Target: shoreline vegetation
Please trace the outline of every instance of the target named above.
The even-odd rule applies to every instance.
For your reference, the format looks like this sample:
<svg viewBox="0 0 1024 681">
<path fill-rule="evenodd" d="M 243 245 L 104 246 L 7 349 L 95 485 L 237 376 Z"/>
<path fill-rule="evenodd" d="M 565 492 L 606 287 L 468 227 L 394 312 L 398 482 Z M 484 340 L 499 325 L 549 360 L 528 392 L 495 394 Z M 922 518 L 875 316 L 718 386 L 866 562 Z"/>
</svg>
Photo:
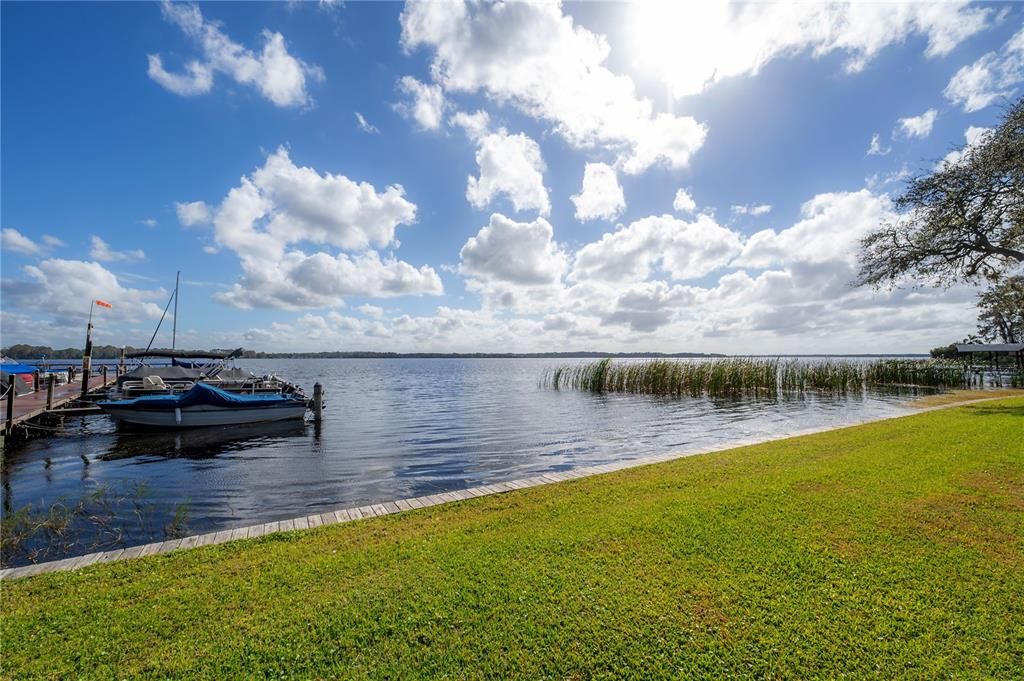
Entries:
<svg viewBox="0 0 1024 681">
<path fill-rule="evenodd" d="M 470 675 L 497 677 L 774 677 L 841 676 L 1009 678 L 1019 672 L 1024 573 L 1024 467 L 1019 453 L 1024 397 L 989 401 L 729 450 L 380 518 L 329 526 L 5 582 L 2 675 L 9 678 L 297 676 L 362 678 Z"/>
<path fill-rule="evenodd" d="M 787 392 L 821 392 L 846 393 L 881 387 L 979 388 L 994 381 L 1001 387 L 1004 376 L 970 368 L 959 362 L 944 360 L 884 359 L 862 362 L 827 360 L 811 362 L 795 359 L 741 358 L 717 358 L 702 362 L 681 362 L 661 359 L 615 364 L 608 358 L 589 363 L 551 367 L 545 370 L 540 380 L 541 387 L 601 393 L 629 393 L 699 397 L 706 396 L 772 395 Z M 1012 387 L 1024 387 L 1024 371 L 1012 371 L 1004 378 Z"/>
</svg>

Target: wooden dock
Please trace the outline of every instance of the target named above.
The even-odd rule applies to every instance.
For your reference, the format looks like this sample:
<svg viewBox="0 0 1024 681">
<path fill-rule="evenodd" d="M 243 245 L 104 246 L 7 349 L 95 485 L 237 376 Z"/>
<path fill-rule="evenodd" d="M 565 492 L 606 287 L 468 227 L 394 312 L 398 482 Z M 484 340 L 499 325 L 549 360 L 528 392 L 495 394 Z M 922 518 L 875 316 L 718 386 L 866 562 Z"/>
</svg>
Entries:
<svg viewBox="0 0 1024 681">
<path fill-rule="evenodd" d="M 72 382 L 54 386 L 50 395 L 45 379 L 34 393 L 13 396 L 13 404 L 10 404 L 11 397 L 9 393 L 3 400 L 4 417 L 3 442 L 24 435 L 24 431 L 31 427 L 31 422 L 45 416 L 78 416 L 95 413 L 95 407 L 72 407 L 73 404 L 82 398 L 82 388 L 80 378 Z M 89 377 L 87 396 L 95 397 L 103 390 L 116 382 L 116 372 L 105 376 L 101 374 Z"/>
</svg>

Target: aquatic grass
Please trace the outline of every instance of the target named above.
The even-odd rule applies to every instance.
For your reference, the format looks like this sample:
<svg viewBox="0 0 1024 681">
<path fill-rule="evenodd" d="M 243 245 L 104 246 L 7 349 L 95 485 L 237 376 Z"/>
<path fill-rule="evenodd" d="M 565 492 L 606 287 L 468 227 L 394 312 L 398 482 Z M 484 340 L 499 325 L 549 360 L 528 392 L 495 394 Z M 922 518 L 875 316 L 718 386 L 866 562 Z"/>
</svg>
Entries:
<svg viewBox="0 0 1024 681">
<path fill-rule="evenodd" d="M 659 359 L 614 363 L 608 358 L 599 361 L 553 367 L 546 370 L 539 381 L 543 387 L 604 393 L 609 392 L 686 396 L 734 396 L 748 394 L 776 394 L 781 392 L 806 391 L 841 393 L 857 392 L 873 387 L 900 386 L 946 388 L 966 388 L 985 385 L 986 375 L 957 362 L 937 360 L 888 359 L 860 362 L 837 360 L 804 361 L 796 359 L 758 358 L 729 358 L 700 361 L 686 361 Z M 1024 383 L 1024 379 L 1010 376 L 1007 380 L 1020 382 Z"/>
<path fill-rule="evenodd" d="M 155 521 L 166 510 L 153 500 L 146 481 L 132 483 L 99 484 L 76 499 L 61 497 L 41 509 L 30 503 L 6 513 L 0 523 L 0 568 L 60 559 L 69 555 L 125 547 L 129 539 L 140 541 L 184 536 L 188 531 L 189 506 L 185 503 L 176 505 L 169 523 L 160 531 L 154 527 Z"/>
</svg>

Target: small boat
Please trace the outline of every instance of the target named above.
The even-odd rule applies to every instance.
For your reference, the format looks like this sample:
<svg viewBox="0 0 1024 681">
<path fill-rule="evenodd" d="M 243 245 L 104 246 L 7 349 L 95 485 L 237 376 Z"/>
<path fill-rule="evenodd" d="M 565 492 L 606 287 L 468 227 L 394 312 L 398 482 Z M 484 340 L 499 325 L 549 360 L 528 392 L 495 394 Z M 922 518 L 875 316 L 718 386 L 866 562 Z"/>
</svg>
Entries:
<svg viewBox="0 0 1024 681">
<path fill-rule="evenodd" d="M 96 403 L 102 410 L 118 421 L 129 424 L 167 428 L 179 428 L 232 425 L 278 421 L 303 418 L 310 401 L 303 396 L 275 394 L 244 394 L 232 393 L 198 381 L 186 392 L 175 394 L 147 395 L 130 399 L 103 401 Z"/>
<path fill-rule="evenodd" d="M 125 354 L 125 359 L 138 359 L 141 363 L 117 378 L 117 387 L 112 393 L 113 398 L 128 398 L 137 396 L 185 392 L 199 381 L 233 393 L 271 393 L 301 396 L 301 389 L 274 375 L 257 376 L 251 372 L 234 366 L 232 361 L 243 352 L 240 348 L 230 353 L 220 353 L 173 351 L 146 351 Z M 153 358 L 170 359 L 170 365 L 161 366 L 151 365 L 145 362 Z"/>
<path fill-rule="evenodd" d="M 31 378 L 28 382 L 23 378 L 24 374 L 19 374 L 9 373 L 5 370 L 0 370 L 0 384 L 3 388 L 0 391 L 5 398 L 12 383 L 15 396 L 20 396 L 34 393 L 34 389 L 29 385 Z"/>
<path fill-rule="evenodd" d="M 35 377 L 36 367 L 24 364 L 0 355 L 0 377 L 4 386 L 13 382 L 15 386 L 15 394 L 20 395 L 32 393 L 36 390 L 35 382 Z"/>
</svg>

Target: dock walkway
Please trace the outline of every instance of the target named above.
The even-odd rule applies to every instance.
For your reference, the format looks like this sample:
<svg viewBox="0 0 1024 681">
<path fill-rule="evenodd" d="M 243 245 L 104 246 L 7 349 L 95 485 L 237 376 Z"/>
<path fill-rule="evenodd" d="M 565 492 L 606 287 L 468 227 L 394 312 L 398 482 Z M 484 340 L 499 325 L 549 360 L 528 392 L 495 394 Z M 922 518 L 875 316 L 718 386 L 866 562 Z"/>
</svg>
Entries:
<svg viewBox="0 0 1024 681">
<path fill-rule="evenodd" d="M 3 398 L 3 421 L 5 434 L 11 433 L 15 429 L 44 414 L 48 411 L 58 412 L 81 397 L 81 384 L 79 379 L 71 383 L 54 386 L 51 406 L 47 408 L 47 389 L 44 384 L 41 389 L 29 394 L 14 396 L 13 408 L 8 412 L 8 396 Z M 105 383 L 103 375 L 97 375 L 90 377 L 88 387 L 89 394 L 93 394 L 115 383 L 117 375 L 109 374 Z M 10 412 L 11 420 L 7 417 Z"/>
</svg>

